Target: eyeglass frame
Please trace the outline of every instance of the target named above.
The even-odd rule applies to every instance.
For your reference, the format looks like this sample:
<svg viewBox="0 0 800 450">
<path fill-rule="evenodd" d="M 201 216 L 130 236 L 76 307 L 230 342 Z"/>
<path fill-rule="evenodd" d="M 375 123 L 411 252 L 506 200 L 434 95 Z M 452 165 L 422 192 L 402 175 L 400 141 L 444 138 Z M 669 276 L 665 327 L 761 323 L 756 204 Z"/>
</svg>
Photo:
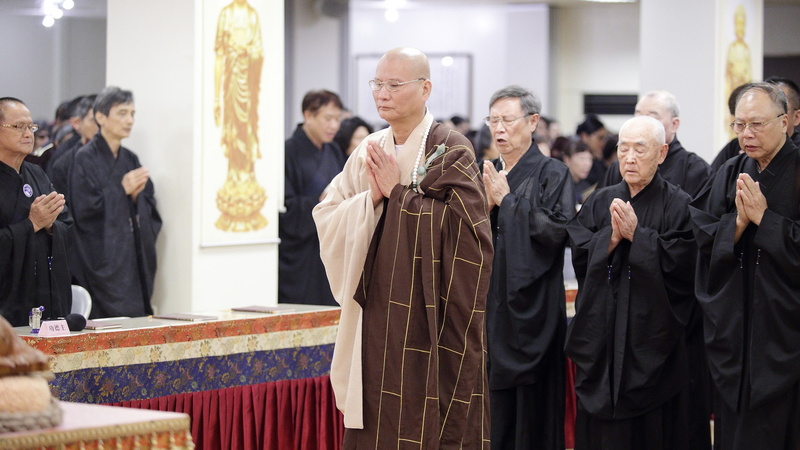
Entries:
<svg viewBox="0 0 800 450">
<path fill-rule="evenodd" d="M 372 79 L 368 81 L 369 86 L 373 91 L 377 92 L 381 90 L 384 86 L 388 92 L 397 92 L 399 88 L 407 84 L 414 83 L 412 82 L 427 81 L 428 79 L 423 77 L 403 82 L 399 82 L 392 80 L 384 81 L 380 81 L 376 79 Z"/>
<path fill-rule="evenodd" d="M 39 125 L 34 123 L 26 124 L 5 124 L 0 124 L 3 128 L 13 128 L 23 133 L 26 129 L 31 131 L 31 133 L 36 133 L 40 129 Z"/>
<path fill-rule="evenodd" d="M 759 133 L 763 131 L 763 127 L 772 122 L 778 119 L 782 116 L 787 115 L 786 113 L 782 113 L 774 118 L 764 122 L 749 122 L 751 123 L 743 122 L 731 122 L 729 126 L 736 134 L 740 134 L 745 132 L 748 128 L 754 133 Z M 740 131 L 735 130 L 737 126 L 742 126 Z"/>
<path fill-rule="evenodd" d="M 507 119 L 503 117 L 499 117 L 497 121 L 493 122 L 492 123 L 491 116 L 484 117 L 484 122 L 490 129 L 494 129 L 501 123 L 503 123 L 503 126 L 506 127 L 510 126 L 512 123 L 522 118 L 536 114 L 534 113 L 525 113 L 524 115 L 511 119 Z"/>
</svg>

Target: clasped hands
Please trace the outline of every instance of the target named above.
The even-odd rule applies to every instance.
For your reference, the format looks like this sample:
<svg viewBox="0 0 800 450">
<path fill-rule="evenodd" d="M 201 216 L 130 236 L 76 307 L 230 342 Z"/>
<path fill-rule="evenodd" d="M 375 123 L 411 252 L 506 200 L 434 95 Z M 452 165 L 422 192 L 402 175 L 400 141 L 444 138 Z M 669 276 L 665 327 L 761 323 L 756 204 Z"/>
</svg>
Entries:
<svg viewBox="0 0 800 450">
<path fill-rule="evenodd" d="M 373 205 L 375 207 L 382 202 L 384 198 L 389 198 L 392 190 L 399 182 L 400 178 L 400 171 L 395 158 L 393 154 L 386 154 L 377 142 L 369 141 L 367 144 L 367 152 L 366 159 L 368 176 Z"/>
<path fill-rule="evenodd" d="M 633 242 L 635 231 L 638 225 L 638 219 L 630 202 L 626 202 L 616 197 L 611 203 L 609 210 L 611 219 L 612 233 L 609 248 L 609 253 L 624 239 Z"/>
<path fill-rule="evenodd" d="M 143 166 L 126 173 L 123 177 L 121 183 L 125 191 L 126 195 L 130 195 L 134 201 L 136 201 L 138 194 L 143 191 L 149 178 L 149 170 Z"/>
<path fill-rule="evenodd" d="M 745 228 L 749 223 L 760 224 L 767 206 L 766 199 L 760 189 L 759 183 L 754 181 L 751 176 L 745 173 L 740 173 L 736 181 L 736 188 L 735 203 L 737 210 L 737 228 L 741 227 Z"/>
<path fill-rule="evenodd" d="M 53 224 L 59 215 L 64 209 L 65 201 L 64 195 L 53 191 L 46 195 L 40 195 L 32 202 L 28 216 L 33 226 L 35 232 L 44 229 L 50 233 Z"/>
<path fill-rule="evenodd" d="M 495 206 L 499 206 L 502 202 L 503 198 L 510 193 L 510 189 L 508 183 L 505 171 L 498 172 L 490 161 L 484 161 L 483 179 L 488 205 L 488 209 L 492 210 Z"/>
</svg>

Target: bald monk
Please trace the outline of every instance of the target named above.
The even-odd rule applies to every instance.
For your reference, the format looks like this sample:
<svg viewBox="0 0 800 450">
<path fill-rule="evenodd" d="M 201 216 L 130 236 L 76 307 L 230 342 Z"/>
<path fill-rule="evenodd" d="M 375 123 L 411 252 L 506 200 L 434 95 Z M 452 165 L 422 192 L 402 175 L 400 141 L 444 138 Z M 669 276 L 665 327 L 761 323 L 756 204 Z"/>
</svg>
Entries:
<svg viewBox="0 0 800 450">
<path fill-rule="evenodd" d="M 323 260 L 335 299 L 343 308 L 332 362 L 331 377 L 339 409 L 343 412 L 345 424 L 344 448 L 470 448 L 489 448 L 489 419 L 485 355 L 485 306 L 492 263 L 492 240 L 483 185 L 470 143 L 463 135 L 435 122 L 425 105 L 432 88 L 428 58 L 417 49 L 399 48 L 387 52 L 378 62 L 375 78 L 369 82 L 379 115 L 391 127 L 369 135 L 348 159 L 343 171 L 332 181 L 329 195 L 314 210 Z"/>
</svg>

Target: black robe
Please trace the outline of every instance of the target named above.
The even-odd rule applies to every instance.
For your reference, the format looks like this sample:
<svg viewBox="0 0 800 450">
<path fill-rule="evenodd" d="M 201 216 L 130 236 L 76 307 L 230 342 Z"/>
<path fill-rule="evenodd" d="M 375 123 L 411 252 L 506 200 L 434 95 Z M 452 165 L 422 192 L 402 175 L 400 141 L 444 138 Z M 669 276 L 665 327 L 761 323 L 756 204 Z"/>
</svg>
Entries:
<svg viewBox="0 0 800 450">
<path fill-rule="evenodd" d="M 321 151 L 314 145 L 299 124 L 293 135 L 285 144 L 285 211 L 279 215 L 279 302 L 330 305 L 336 306 L 320 256 L 319 239 L 312 216 L 312 211 L 319 201 L 320 196 L 331 181 L 343 168 L 346 161 L 345 153 L 334 143 L 324 144 Z"/>
<path fill-rule="evenodd" d="M 699 305 L 695 300 L 686 329 L 689 364 L 690 393 L 695 406 L 690 410 L 691 446 L 692 450 L 706 450 L 711 448 L 711 442 L 709 424 L 712 406 L 711 384 L 707 368 L 703 338 L 702 315 Z M 659 165 L 658 172 L 663 179 L 679 187 L 693 198 L 700 192 L 712 174 L 712 169 L 706 161 L 695 154 L 684 149 L 676 137 L 670 144 L 664 162 Z M 619 169 L 619 162 L 615 161 L 606 174 L 605 180 L 601 184 L 605 186 L 619 183 L 622 179 Z"/>
<path fill-rule="evenodd" d="M 26 326 L 31 308 L 45 306 L 43 318 L 54 318 L 63 317 L 70 313 L 72 300 L 66 248 L 69 230 L 72 222 L 68 209 L 64 208 L 53 225 L 50 233 L 43 229 L 34 233 L 32 224 L 28 218 L 32 202 L 40 195 L 46 195 L 53 191 L 51 184 L 41 167 L 23 161 L 19 174 L 12 168 L 0 161 L 0 314 L 14 326 Z"/>
<path fill-rule="evenodd" d="M 516 438 L 516 448 L 564 449 L 564 420 L 565 360 L 563 350 L 566 322 L 563 271 L 566 224 L 574 214 L 573 183 L 568 169 L 563 163 L 542 155 L 535 142 L 507 175 L 510 192 L 490 213 L 495 251 L 487 308 L 487 327 L 489 347 L 489 386 L 491 390 L 492 426 L 492 443 L 501 448 Z M 542 420 L 521 420 L 513 404 L 505 404 L 502 399 L 506 397 L 496 391 L 534 387 L 533 402 L 525 408 Z M 502 168 L 500 159 L 491 161 L 498 171 Z M 519 434 L 528 434 L 526 442 L 518 442 L 526 438 Z"/>
<path fill-rule="evenodd" d="M 597 190 L 568 225 L 573 255 L 573 263 L 579 284 L 575 315 L 568 328 L 566 351 L 577 367 L 575 382 L 579 413 L 607 421 L 612 427 L 614 421 L 635 418 L 656 410 L 673 408 L 675 398 L 684 392 L 687 382 L 685 328 L 694 299 L 693 290 L 695 247 L 688 213 L 689 195 L 662 179 L 657 172 L 652 181 L 631 200 L 626 182 Z M 623 239 L 609 256 L 608 249 L 612 232 L 609 207 L 614 197 L 631 202 L 639 221 L 632 242 Z M 671 410 L 658 413 L 677 419 L 665 433 L 673 439 L 686 439 L 686 411 Z M 630 444 L 620 440 L 618 448 L 626 448 Z M 657 433 L 657 430 L 640 429 L 640 433 Z M 678 441 L 672 442 L 673 448 L 683 448 Z M 576 434 L 576 449 L 581 438 Z"/>
<path fill-rule="evenodd" d="M 797 146 L 789 138 L 765 169 L 758 174 L 756 162 L 743 153 L 727 161 L 691 206 L 695 234 L 700 251 L 697 267 L 697 296 L 704 313 L 705 340 L 711 375 L 720 397 L 728 409 L 742 416 L 772 401 L 788 400 L 792 390 L 796 394 L 800 380 L 800 259 L 800 160 Z M 760 225 L 749 224 L 738 242 L 734 244 L 737 210 L 735 204 L 736 180 L 740 173 L 747 173 L 759 184 L 768 206 Z M 745 431 L 738 442 L 744 448 L 775 448 Z M 769 420 L 761 426 L 781 426 L 777 421 Z M 774 433 L 767 431 L 763 436 L 780 434 L 779 428 L 774 428 Z M 732 435 L 732 429 L 722 433 Z"/>
<path fill-rule="evenodd" d="M 712 172 L 711 168 L 705 160 L 695 154 L 684 149 L 676 137 L 669 145 L 668 152 L 664 162 L 659 165 L 658 172 L 664 180 L 679 187 L 686 192 L 693 198 L 697 195 L 710 177 Z M 619 161 L 614 161 L 606 173 L 604 179 L 597 187 L 611 186 L 619 183 L 622 179 L 619 168 Z"/>
<path fill-rule="evenodd" d="M 92 317 L 126 316 L 136 317 L 152 314 L 151 299 L 156 268 L 156 252 L 155 241 L 163 223 L 156 208 L 153 183 L 149 180 L 135 202 L 125 192 L 121 182 L 126 173 L 141 166 L 136 154 L 121 146 L 115 159 L 105 139 L 98 133 L 91 141 L 78 150 L 70 178 L 73 217 L 75 221 L 76 252 L 83 270 L 83 279 L 79 281 L 89 292 L 92 297 Z"/>
</svg>

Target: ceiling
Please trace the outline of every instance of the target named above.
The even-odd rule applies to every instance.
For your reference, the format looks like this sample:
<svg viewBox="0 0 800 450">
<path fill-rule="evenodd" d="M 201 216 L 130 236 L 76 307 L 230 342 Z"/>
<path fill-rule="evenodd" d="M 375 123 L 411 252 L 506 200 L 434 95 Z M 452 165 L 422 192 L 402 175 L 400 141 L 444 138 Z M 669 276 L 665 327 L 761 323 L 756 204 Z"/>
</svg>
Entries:
<svg viewBox="0 0 800 450">
<path fill-rule="evenodd" d="M 43 8 L 44 0 L 0 0 L 0 14 L 7 15 L 39 16 L 43 14 Z M 106 17 L 108 0 L 74 0 L 75 6 L 72 10 L 65 12 L 65 17 Z M 516 4 L 545 3 L 554 6 L 573 6 L 581 4 L 584 0 L 434 0 L 441 3 L 478 4 Z M 800 0 L 764 0 L 767 5 L 800 5 Z M 383 2 L 384 0 L 348 0 L 354 2 L 363 3 L 374 3 Z M 338 3 L 348 2 L 346 0 L 334 0 Z M 319 0 L 303 0 L 307 1 L 321 1 Z M 416 0 L 406 0 L 412 3 Z"/>
</svg>

